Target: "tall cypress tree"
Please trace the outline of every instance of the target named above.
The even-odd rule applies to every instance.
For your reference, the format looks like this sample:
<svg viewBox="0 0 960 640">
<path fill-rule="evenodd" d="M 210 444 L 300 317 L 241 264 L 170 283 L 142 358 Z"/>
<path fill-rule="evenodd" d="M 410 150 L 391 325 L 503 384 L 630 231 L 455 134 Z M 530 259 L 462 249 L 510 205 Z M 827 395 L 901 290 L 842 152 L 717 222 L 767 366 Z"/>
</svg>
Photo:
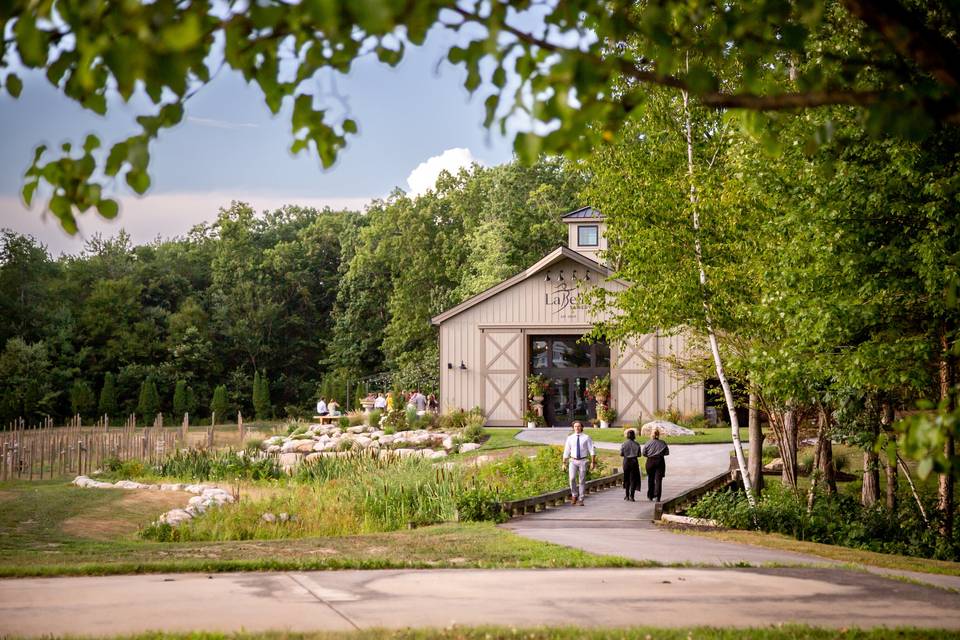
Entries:
<svg viewBox="0 0 960 640">
<path fill-rule="evenodd" d="M 95 398 L 93 392 L 85 381 L 79 378 L 74 380 L 73 384 L 70 391 L 71 407 L 74 415 L 79 415 L 83 417 L 89 417 L 93 410 L 95 405 Z"/>
<path fill-rule="evenodd" d="M 225 385 L 220 385 L 215 388 L 211 404 L 211 412 L 216 414 L 217 417 L 222 421 L 225 419 L 228 411 L 228 407 L 227 390 Z"/>
<path fill-rule="evenodd" d="M 184 414 L 188 412 L 188 398 L 186 381 L 182 380 L 178 380 L 176 383 L 173 398 L 173 417 L 177 420 L 181 420 Z"/>
<path fill-rule="evenodd" d="M 141 386 L 137 409 L 142 416 L 146 425 L 152 424 L 159 410 L 159 396 L 156 385 L 152 376 L 148 376 Z"/>
<path fill-rule="evenodd" d="M 112 419 L 116 417 L 118 413 L 118 408 L 116 384 L 114 375 L 109 372 L 104 375 L 103 385 L 100 392 L 98 407 L 98 411 L 100 415 L 106 415 L 108 419 Z"/>
<path fill-rule="evenodd" d="M 255 373 L 253 393 L 253 402 L 256 418 L 260 420 L 265 420 L 270 418 L 271 409 L 269 383 L 266 372 L 261 376 L 258 372 Z"/>
</svg>

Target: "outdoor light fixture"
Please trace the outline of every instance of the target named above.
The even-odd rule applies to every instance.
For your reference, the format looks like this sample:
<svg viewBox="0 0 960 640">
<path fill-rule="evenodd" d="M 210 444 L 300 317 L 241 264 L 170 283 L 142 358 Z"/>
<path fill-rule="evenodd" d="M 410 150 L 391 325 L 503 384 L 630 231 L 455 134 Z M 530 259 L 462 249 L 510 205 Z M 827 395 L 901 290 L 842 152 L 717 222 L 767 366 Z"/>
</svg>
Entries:
<svg viewBox="0 0 960 640">
<path fill-rule="evenodd" d="M 591 281 L 590 275 L 589 271 L 587 271 L 585 276 L 585 280 L 589 282 L 590 281 Z"/>
<path fill-rule="evenodd" d="M 559 279 L 560 281 L 564 281 L 565 280 L 563 275 L 563 271 L 561 270 L 559 273 Z"/>
<path fill-rule="evenodd" d="M 466 370 L 467 368 L 463 360 L 461 360 L 460 367 L 461 370 Z"/>
<path fill-rule="evenodd" d="M 447 364 L 447 368 L 449 369 L 453 369 L 453 367 L 452 363 L 448 362 Z"/>
<path fill-rule="evenodd" d="M 550 275 L 548 271 L 545 276 L 544 281 L 548 281 L 547 282 L 551 281 Z"/>
</svg>

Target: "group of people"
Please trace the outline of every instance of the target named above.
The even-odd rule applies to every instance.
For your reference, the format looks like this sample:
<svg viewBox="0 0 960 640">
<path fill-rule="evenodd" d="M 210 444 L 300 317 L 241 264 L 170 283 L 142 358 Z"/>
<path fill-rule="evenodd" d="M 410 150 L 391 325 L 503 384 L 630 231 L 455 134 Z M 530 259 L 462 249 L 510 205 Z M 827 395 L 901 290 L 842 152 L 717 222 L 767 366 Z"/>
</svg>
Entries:
<svg viewBox="0 0 960 640">
<path fill-rule="evenodd" d="M 408 409 L 412 408 L 416 410 L 419 415 L 429 411 L 435 413 L 439 412 L 439 403 L 434 394 L 425 395 L 418 389 L 411 391 L 402 391 L 397 394 L 391 391 L 386 393 L 380 392 L 375 399 L 373 409 L 390 412 L 402 406 Z M 395 396 L 399 394 L 399 398 Z"/>
<path fill-rule="evenodd" d="M 640 488 L 642 479 L 639 462 L 641 456 L 646 459 L 645 467 L 648 479 L 647 496 L 650 501 L 661 501 L 662 481 L 665 474 L 665 456 L 669 455 L 669 449 L 666 443 L 660 439 L 660 431 L 655 429 L 651 440 L 642 446 L 636 441 L 636 431 L 631 429 L 627 431 L 625 442 L 621 445 L 620 454 L 623 459 L 625 500 L 634 501 L 636 490 Z M 568 471 L 571 494 L 571 504 L 583 506 L 586 492 L 586 477 L 588 469 L 594 468 L 596 464 L 596 455 L 593 441 L 590 436 L 583 433 L 584 428 L 582 422 L 573 422 L 574 433 L 566 439 L 563 452 L 563 467 Z"/>
</svg>

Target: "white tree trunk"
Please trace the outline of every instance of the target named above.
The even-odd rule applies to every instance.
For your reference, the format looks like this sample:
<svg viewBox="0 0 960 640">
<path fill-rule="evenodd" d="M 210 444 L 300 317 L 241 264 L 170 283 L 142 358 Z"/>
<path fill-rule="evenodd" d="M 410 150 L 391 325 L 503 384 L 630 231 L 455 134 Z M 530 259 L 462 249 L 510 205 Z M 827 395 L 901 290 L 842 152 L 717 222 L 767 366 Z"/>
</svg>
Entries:
<svg viewBox="0 0 960 640">
<path fill-rule="evenodd" d="M 747 468 L 739 433 L 739 424 L 731 388 L 726 377 L 719 349 L 717 337 L 713 327 L 707 290 L 707 279 L 703 263 L 700 236 L 700 225 L 697 195 L 694 180 L 692 122 L 689 104 L 689 95 L 685 90 L 682 94 L 683 99 L 687 148 L 688 175 L 690 180 L 690 189 L 689 196 L 692 212 L 695 255 L 698 267 L 701 298 L 707 334 L 716 370 L 723 392 L 730 419 L 733 444 L 741 477 L 749 504 L 752 508 L 756 506 L 750 477 Z"/>
</svg>

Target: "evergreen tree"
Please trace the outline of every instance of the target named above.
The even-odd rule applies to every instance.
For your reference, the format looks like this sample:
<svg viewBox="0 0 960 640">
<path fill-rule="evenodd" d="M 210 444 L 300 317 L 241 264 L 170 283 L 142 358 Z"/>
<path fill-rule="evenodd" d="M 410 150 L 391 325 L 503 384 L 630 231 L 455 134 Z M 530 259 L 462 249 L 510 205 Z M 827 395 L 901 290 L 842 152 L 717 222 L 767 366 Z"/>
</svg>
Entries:
<svg viewBox="0 0 960 640">
<path fill-rule="evenodd" d="M 270 399 L 269 382 L 265 371 L 262 376 L 256 371 L 253 386 L 253 404 L 255 411 L 256 419 L 263 420 L 269 419 L 270 415 Z"/>
<path fill-rule="evenodd" d="M 178 380 L 176 383 L 173 398 L 173 415 L 176 420 L 181 420 L 184 414 L 188 412 L 188 399 L 187 386 L 185 380 Z"/>
<path fill-rule="evenodd" d="M 196 412 L 197 406 L 196 396 L 194 390 L 192 386 L 188 386 L 186 389 L 186 412 L 192 415 Z"/>
<path fill-rule="evenodd" d="M 107 416 L 111 419 L 117 416 L 118 412 L 117 392 L 116 387 L 115 376 L 109 372 L 105 374 L 99 398 L 98 409 L 98 414 Z"/>
<path fill-rule="evenodd" d="M 95 397 L 93 392 L 89 385 L 83 380 L 78 378 L 74 380 L 70 393 L 71 407 L 74 415 L 78 414 L 83 417 L 89 417 L 93 410 L 95 405 Z"/>
<path fill-rule="evenodd" d="M 159 410 L 159 396 L 156 385 L 152 376 L 148 376 L 141 386 L 137 408 L 138 413 L 143 417 L 144 423 L 148 425 L 152 424 Z"/>
<path fill-rule="evenodd" d="M 227 414 L 228 410 L 227 389 L 225 385 L 218 385 L 215 389 L 211 403 L 211 412 L 217 416 L 222 421 L 224 420 Z"/>
</svg>

